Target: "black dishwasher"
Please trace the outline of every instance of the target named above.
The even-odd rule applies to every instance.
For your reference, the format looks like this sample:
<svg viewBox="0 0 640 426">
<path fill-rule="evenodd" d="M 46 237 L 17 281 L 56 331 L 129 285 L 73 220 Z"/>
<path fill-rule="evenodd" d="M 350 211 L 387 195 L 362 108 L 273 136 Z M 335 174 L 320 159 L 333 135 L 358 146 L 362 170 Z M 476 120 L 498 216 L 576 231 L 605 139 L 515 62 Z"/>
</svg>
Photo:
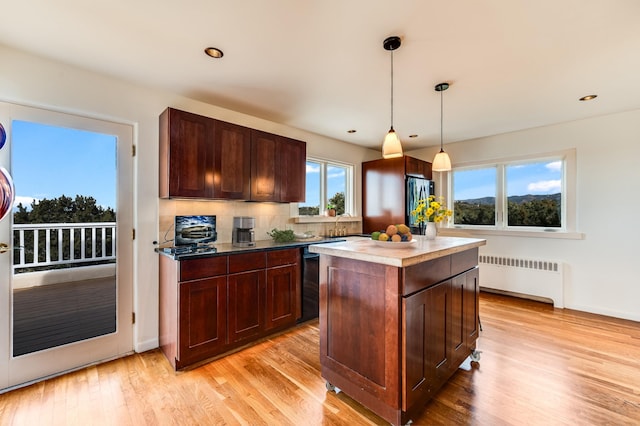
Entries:
<svg viewBox="0 0 640 426">
<path fill-rule="evenodd" d="M 319 254 L 315 253 L 310 253 L 308 245 L 303 247 L 302 252 L 302 315 L 299 322 L 307 321 L 319 317 Z"/>
</svg>

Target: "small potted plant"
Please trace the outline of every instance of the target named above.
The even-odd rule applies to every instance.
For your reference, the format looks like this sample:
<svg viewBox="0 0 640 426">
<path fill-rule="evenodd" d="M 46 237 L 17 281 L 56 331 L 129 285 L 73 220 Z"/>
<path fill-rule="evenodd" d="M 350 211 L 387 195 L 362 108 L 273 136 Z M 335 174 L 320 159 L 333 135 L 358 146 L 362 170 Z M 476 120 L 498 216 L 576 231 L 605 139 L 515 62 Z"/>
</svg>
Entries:
<svg viewBox="0 0 640 426">
<path fill-rule="evenodd" d="M 326 209 L 327 207 L 327 212 L 328 216 L 336 216 L 336 208 L 334 204 L 330 203 L 328 203 Z"/>
</svg>

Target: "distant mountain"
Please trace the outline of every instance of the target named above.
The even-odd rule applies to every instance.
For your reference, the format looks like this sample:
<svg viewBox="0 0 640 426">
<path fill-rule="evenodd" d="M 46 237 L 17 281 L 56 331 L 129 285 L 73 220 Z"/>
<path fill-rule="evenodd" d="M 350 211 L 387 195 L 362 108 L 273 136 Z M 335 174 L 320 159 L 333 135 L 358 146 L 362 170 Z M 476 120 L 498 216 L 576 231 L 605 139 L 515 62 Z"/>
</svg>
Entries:
<svg viewBox="0 0 640 426">
<path fill-rule="evenodd" d="M 531 194 L 519 196 L 514 196 L 508 197 L 508 201 L 520 204 L 537 200 L 546 200 L 548 199 L 556 201 L 558 204 L 561 200 L 561 193 L 555 193 L 557 194 L 533 195 Z M 470 204 L 483 205 L 495 205 L 495 197 L 483 197 L 481 198 L 462 200 L 458 200 L 458 202 L 462 202 Z"/>
<path fill-rule="evenodd" d="M 463 200 L 457 200 L 457 202 L 461 202 L 470 204 L 483 205 L 495 205 L 495 197 L 484 197 L 480 198 Z"/>
<path fill-rule="evenodd" d="M 561 193 L 555 193 L 557 194 L 534 195 L 529 194 L 521 196 L 514 196 L 508 197 L 508 202 L 513 202 L 519 204 L 536 200 L 553 200 L 560 204 L 561 198 Z"/>
</svg>

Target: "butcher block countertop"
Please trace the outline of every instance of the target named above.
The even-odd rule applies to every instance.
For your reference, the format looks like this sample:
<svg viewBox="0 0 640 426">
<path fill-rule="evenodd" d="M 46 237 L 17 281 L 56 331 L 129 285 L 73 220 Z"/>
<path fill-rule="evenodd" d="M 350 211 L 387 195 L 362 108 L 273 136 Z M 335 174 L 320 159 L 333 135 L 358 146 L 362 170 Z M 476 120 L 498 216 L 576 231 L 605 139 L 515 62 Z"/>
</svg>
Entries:
<svg viewBox="0 0 640 426">
<path fill-rule="evenodd" d="M 399 267 L 406 267 L 445 256 L 486 245 L 486 240 L 482 239 L 451 237 L 437 237 L 433 240 L 428 240 L 422 236 L 414 236 L 414 241 L 407 243 L 379 242 L 365 237 L 351 237 L 347 241 L 314 245 L 310 246 L 309 251 L 314 253 Z"/>
</svg>

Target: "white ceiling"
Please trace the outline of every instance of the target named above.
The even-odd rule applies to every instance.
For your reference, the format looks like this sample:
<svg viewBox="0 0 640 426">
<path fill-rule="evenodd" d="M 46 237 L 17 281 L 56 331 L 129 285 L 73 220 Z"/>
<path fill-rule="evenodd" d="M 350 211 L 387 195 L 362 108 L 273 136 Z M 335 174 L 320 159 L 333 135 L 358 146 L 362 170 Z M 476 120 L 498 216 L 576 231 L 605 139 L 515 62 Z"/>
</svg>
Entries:
<svg viewBox="0 0 640 426">
<path fill-rule="evenodd" d="M 444 94 L 444 140 L 450 142 L 640 108 L 640 0 L 404 0 L 400 2 L 363 0 L 106 0 L 0 0 L 3 21 L 0 27 L 0 43 L 60 61 L 146 85 L 164 88 L 188 97 L 363 146 L 378 149 L 390 125 L 390 53 L 382 48 L 383 39 L 394 34 L 402 37 L 402 45 L 394 54 L 394 126 L 406 150 L 440 144 L 440 96 L 433 86 L 444 80 L 452 85 Z M 209 45 L 224 50 L 224 58 L 215 61 L 202 52 Z M 597 94 L 596 101 L 578 102 L 579 96 Z"/>
</svg>

